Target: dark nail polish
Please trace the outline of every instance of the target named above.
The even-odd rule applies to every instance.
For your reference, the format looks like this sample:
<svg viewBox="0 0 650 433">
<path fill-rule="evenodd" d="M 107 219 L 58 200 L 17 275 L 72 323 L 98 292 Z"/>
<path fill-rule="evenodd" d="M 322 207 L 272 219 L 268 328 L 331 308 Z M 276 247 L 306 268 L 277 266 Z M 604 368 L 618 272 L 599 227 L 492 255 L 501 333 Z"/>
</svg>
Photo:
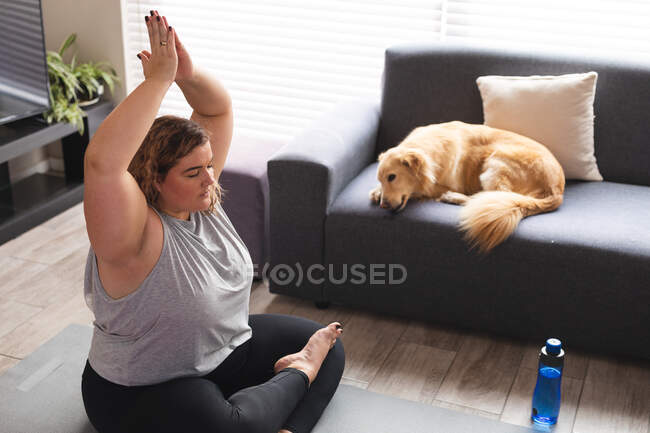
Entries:
<svg viewBox="0 0 650 433">
<path fill-rule="evenodd" d="M 154 16 L 154 14 L 153 10 L 150 10 L 150 15 L 153 16 Z"/>
<path fill-rule="evenodd" d="M 168 29 L 170 32 L 172 29 L 172 28 L 170 25 Z"/>
<path fill-rule="evenodd" d="M 137 54 L 137 56 L 140 60 L 141 59 L 141 55 L 139 54 Z"/>
<path fill-rule="evenodd" d="M 149 21 L 149 17 L 147 16 L 145 16 L 145 21 L 148 22 Z"/>
<path fill-rule="evenodd" d="M 158 22 L 159 20 L 160 22 L 160 16 L 156 16 Z"/>
<path fill-rule="evenodd" d="M 337 329 L 341 329 L 342 327 L 343 326 L 336 324 L 338 325 L 335 325 Z"/>
</svg>

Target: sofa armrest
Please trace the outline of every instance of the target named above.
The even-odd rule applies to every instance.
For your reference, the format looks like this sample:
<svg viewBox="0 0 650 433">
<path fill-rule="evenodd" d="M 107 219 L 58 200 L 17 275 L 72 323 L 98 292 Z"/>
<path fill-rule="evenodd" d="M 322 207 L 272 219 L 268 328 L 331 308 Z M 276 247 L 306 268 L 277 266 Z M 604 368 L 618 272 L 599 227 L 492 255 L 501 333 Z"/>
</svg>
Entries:
<svg viewBox="0 0 650 433">
<path fill-rule="evenodd" d="M 379 123 L 379 102 L 356 101 L 341 104 L 310 125 L 270 159 L 267 164 L 270 193 L 270 270 L 286 265 L 306 271 L 311 264 L 323 264 L 324 242 L 324 223 L 327 210 L 343 188 L 373 160 Z M 297 281 L 281 284 L 267 271 L 271 292 L 288 294 L 308 299 L 321 299 L 321 284 L 313 284 L 305 277 L 298 288 Z"/>
<path fill-rule="evenodd" d="M 321 206 L 327 208 L 346 185 L 367 166 L 371 163 L 375 152 L 376 138 L 379 125 L 379 102 L 356 101 L 340 104 L 313 123 L 279 151 L 268 162 L 269 181 L 279 187 L 283 180 L 287 183 L 278 191 L 277 200 L 289 199 L 293 201 L 292 189 L 296 188 L 301 189 L 305 186 L 326 185 L 323 189 L 309 188 L 310 200 L 316 202 Z M 308 185 L 301 185 L 295 180 L 305 181 Z M 277 178 L 276 183 L 271 178 Z"/>
</svg>

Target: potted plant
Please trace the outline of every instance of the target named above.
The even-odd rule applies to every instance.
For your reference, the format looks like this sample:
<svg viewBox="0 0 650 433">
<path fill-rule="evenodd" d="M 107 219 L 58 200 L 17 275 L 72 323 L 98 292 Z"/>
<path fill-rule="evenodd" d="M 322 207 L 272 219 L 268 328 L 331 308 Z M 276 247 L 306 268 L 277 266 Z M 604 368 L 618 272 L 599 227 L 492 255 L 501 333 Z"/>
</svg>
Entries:
<svg viewBox="0 0 650 433">
<path fill-rule="evenodd" d="M 107 84 L 112 94 L 115 82 L 120 82 L 116 72 L 108 62 L 91 62 L 76 64 L 76 53 L 71 60 L 71 68 L 79 83 L 80 87 L 77 92 L 78 101 L 80 106 L 87 106 L 98 102 L 104 91 L 103 83 Z M 76 34 L 72 34 L 66 42 L 67 44 L 64 49 L 76 41 Z"/>
<path fill-rule="evenodd" d="M 103 85 L 105 82 L 113 93 L 115 82 L 119 82 L 116 72 L 107 62 L 91 62 L 76 64 L 76 53 L 69 65 L 64 62 L 63 58 L 65 51 L 76 41 L 76 34 L 72 33 L 62 45 L 58 53 L 51 51 L 47 51 L 47 59 L 50 87 L 50 93 L 51 109 L 44 113 L 44 117 L 48 123 L 63 121 L 75 125 L 80 134 L 84 134 L 83 111 L 81 107 L 93 104 L 98 101 L 104 91 Z"/>
<path fill-rule="evenodd" d="M 47 61 L 49 81 L 49 95 L 51 108 L 42 114 L 48 124 L 55 122 L 65 122 L 70 123 L 76 126 L 80 134 L 84 134 L 83 112 L 76 102 L 76 92 L 80 87 L 77 79 L 69 65 L 64 62 L 61 54 L 67 47 L 68 41 L 66 41 L 59 52 L 47 51 Z"/>
</svg>

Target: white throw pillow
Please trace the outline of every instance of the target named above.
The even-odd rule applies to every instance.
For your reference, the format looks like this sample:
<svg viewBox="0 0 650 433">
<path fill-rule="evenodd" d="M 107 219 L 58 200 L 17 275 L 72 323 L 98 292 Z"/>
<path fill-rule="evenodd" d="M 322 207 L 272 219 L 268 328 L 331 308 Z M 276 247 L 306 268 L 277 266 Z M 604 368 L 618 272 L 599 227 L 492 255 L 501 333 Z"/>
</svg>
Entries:
<svg viewBox="0 0 650 433">
<path fill-rule="evenodd" d="M 518 133 L 540 142 L 550 150 L 560 163 L 567 179 L 602 181 L 603 179 L 598 169 L 594 152 L 594 117 L 593 106 L 597 76 L 597 72 L 553 76 L 482 76 L 476 80 L 482 98 L 485 125 Z"/>
</svg>

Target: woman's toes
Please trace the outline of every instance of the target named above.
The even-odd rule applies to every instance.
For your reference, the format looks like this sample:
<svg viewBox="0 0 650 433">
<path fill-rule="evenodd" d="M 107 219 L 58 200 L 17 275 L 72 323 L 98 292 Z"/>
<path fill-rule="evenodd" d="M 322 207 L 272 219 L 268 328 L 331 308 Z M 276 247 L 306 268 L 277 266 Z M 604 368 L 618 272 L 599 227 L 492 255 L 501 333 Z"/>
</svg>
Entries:
<svg viewBox="0 0 650 433">
<path fill-rule="evenodd" d="M 334 335 L 337 337 L 341 335 L 343 331 L 342 326 L 339 322 L 334 322 L 331 324 L 327 326 L 329 327 L 333 327 L 329 329 L 331 329 L 334 331 Z"/>
<path fill-rule="evenodd" d="M 343 331 L 342 327 L 339 322 L 333 322 L 326 327 L 328 334 L 329 334 L 330 342 L 329 348 L 331 349 L 334 345 L 336 343 L 336 339 L 340 337 L 341 336 Z"/>
<path fill-rule="evenodd" d="M 338 334 L 338 331 L 342 329 L 342 327 L 340 323 L 338 322 L 331 322 L 327 327 L 334 335 Z"/>
</svg>

